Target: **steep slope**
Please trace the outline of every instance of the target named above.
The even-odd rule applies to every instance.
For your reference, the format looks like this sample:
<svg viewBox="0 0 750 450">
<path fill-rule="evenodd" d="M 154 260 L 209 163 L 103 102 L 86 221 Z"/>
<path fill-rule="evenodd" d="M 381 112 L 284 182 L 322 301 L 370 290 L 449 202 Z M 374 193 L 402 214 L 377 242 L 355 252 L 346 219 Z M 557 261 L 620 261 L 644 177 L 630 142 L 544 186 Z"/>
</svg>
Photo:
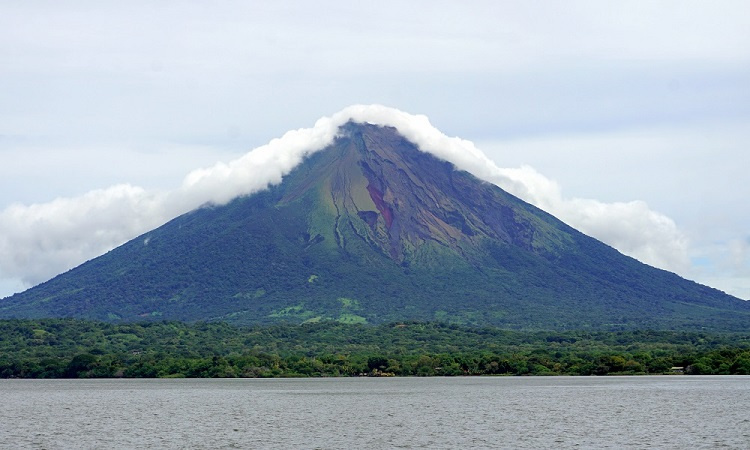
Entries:
<svg viewBox="0 0 750 450">
<path fill-rule="evenodd" d="M 236 323 L 333 320 L 370 323 L 415 319 L 532 329 L 601 328 L 701 328 L 742 331 L 750 325 L 750 304 L 640 263 L 571 228 L 546 213 L 418 149 L 391 128 L 349 123 L 331 146 L 309 157 L 276 187 L 220 206 L 208 206 L 184 215 L 112 251 L 32 289 L 0 302 L 0 317 L 81 317 L 110 320 L 165 319 L 192 320 L 224 320 Z"/>
</svg>

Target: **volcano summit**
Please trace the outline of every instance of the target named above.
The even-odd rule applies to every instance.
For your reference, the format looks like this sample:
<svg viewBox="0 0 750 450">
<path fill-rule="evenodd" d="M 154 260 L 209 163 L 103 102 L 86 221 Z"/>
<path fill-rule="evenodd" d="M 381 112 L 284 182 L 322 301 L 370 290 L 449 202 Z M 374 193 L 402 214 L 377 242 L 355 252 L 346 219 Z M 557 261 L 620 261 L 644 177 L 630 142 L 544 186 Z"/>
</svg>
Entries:
<svg viewBox="0 0 750 450">
<path fill-rule="evenodd" d="M 750 303 L 639 262 L 574 229 L 541 210 L 425 151 L 391 127 L 350 121 L 341 126 L 331 144 L 309 155 L 277 184 L 250 195 L 237 197 L 225 204 L 207 204 L 146 233 L 105 254 L 33 288 L 0 301 L 0 317 L 74 317 L 105 320 L 218 320 L 241 324 L 324 321 L 375 323 L 409 320 L 430 320 L 521 329 L 624 328 L 746 330 L 750 324 Z"/>
</svg>

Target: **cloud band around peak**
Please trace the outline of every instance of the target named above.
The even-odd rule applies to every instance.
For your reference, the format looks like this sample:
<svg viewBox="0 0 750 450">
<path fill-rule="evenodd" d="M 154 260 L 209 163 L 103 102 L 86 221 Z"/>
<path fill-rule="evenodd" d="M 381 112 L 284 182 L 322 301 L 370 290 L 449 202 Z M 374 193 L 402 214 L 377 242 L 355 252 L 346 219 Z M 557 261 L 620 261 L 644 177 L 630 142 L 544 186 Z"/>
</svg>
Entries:
<svg viewBox="0 0 750 450">
<path fill-rule="evenodd" d="M 428 152 L 543 209 L 576 228 L 648 264 L 683 274 L 689 267 L 687 240 L 671 219 L 650 209 L 644 202 L 604 203 L 590 199 L 564 199 L 558 185 L 530 167 L 500 168 L 470 141 L 445 135 L 434 127 L 425 115 L 414 115 L 382 105 L 352 105 L 328 117 L 320 118 L 312 128 L 292 130 L 228 163 L 220 162 L 211 167 L 194 170 L 187 175 L 179 187 L 167 192 L 150 192 L 136 186 L 120 185 L 91 191 L 78 197 L 56 199 L 46 203 L 27 205 L 14 204 L 0 212 L 0 279 L 19 279 L 27 286 L 35 285 L 103 253 L 175 217 L 208 203 L 223 204 L 238 196 L 248 195 L 278 183 L 308 155 L 331 144 L 339 132 L 339 127 L 349 121 L 393 127 L 421 150 Z"/>
</svg>

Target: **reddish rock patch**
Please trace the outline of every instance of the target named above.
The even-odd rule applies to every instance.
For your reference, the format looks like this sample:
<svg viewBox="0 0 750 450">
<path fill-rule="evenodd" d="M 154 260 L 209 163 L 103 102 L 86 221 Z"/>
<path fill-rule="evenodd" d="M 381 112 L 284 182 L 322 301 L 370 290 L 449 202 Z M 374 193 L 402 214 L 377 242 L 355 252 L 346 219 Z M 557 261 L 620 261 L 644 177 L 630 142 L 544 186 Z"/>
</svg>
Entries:
<svg viewBox="0 0 750 450">
<path fill-rule="evenodd" d="M 393 214 L 391 208 L 387 205 L 383 199 L 383 193 L 381 192 L 371 184 L 368 184 L 367 189 L 369 193 L 371 198 L 375 204 L 385 221 L 387 228 L 390 230 L 393 219 Z"/>
</svg>

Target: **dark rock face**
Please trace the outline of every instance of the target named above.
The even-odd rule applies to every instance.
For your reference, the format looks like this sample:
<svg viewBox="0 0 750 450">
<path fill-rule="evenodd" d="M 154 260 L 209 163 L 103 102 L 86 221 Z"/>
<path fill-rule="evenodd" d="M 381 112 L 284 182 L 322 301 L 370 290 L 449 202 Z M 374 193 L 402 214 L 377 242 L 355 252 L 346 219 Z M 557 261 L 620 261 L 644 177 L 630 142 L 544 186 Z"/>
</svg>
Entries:
<svg viewBox="0 0 750 450">
<path fill-rule="evenodd" d="M 244 324 L 330 320 L 376 323 L 405 320 L 429 320 L 524 329 L 624 328 L 746 330 L 750 324 L 750 303 L 640 263 L 575 230 L 537 208 L 418 149 L 391 128 L 349 123 L 332 145 L 308 157 L 277 186 L 221 206 L 205 207 L 184 215 L 58 277 L 0 302 L 0 317 L 79 317 L 106 320 L 220 320 Z"/>
</svg>

